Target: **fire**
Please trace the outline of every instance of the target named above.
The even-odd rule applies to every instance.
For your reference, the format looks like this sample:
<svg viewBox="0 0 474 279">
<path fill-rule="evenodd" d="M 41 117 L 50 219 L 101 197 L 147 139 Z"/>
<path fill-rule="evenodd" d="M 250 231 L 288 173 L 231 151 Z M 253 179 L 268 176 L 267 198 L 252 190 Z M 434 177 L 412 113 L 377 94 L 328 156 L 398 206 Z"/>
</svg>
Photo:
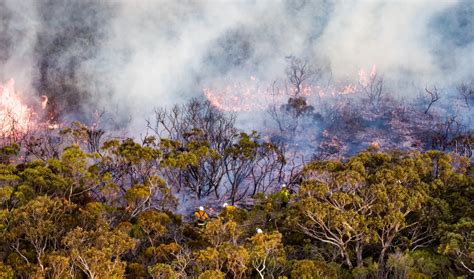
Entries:
<svg viewBox="0 0 474 279">
<path fill-rule="evenodd" d="M 358 71 L 358 82 L 352 83 L 337 82 L 330 86 L 322 87 L 318 85 L 308 84 L 303 84 L 298 90 L 292 86 L 287 84 L 265 88 L 259 85 L 259 79 L 251 75 L 249 81 L 245 81 L 240 83 L 236 83 L 222 87 L 208 87 L 203 89 L 204 95 L 214 107 L 222 111 L 233 112 L 244 112 L 261 111 L 267 109 L 270 104 L 282 104 L 286 103 L 289 97 L 296 96 L 304 97 L 311 101 L 317 100 L 317 97 L 324 98 L 355 94 L 361 91 L 365 87 L 376 77 L 377 73 L 376 67 L 374 64 L 369 72 L 362 68 Z"/>
<path fill-rule="evenodd" d="M 222 111 L 233 112 L 244 112 L 261 111 L 267 109 L 270 103 L 275 103 L 280 104 L 286 102 L 289 96 L 297 96 L 309 98 L 313 96 L 314 87 L 307 85 L 302 85 L 299 91 L 295 88 L 286 84 L 278 86 L 275 85 L 270 88 L 267 88 L 261 85 L 258 78 L 254 76 L 250 76 L 249 81 L 245 82 L 236 83 L 219 88 L 213 88 L 209 87 L 202 89 L 205 96 L 214 107 Z"/>
<path fill-rule="evenodd" d="M 203 92 L 206 97 L 214 107 L 222 111 L 235 112 L 245 112 L 256 111 L 266 109 L 270 96 L 267 89 L 265 89 L 259 86 L 258 79 L 254 76 L 250 76 L 249 82 L 240 83 L 236 83 L 217 89 L 208 87 L 203 89 Z"/>
<path fill-rule="evenodd" d="M 357 90 L 357 86 L 353 84 L 348 84 L 350 85 L 346 85 L 340 90 L 340 94 L 342 95 L 346 95 L 355 93 Z"/>
<path fill-rule="evenodd" d="M 48 103 L 48 97 L 45 95 L 41 96 L 42 99 L 41 104 L 42 109 L 45 110 Z"/>
<path fill-rule="evenodd" d="M 368 73 L 362 68 L 359 70 L 359 82 L 363 87 L 367 87 L 369 84 L 371 79 L 373 79 L 376 75 L 377 74 L 376 67 L 377 66 L 373 65 L 370 74 Z"/>
<path fill-rule="evenodd" d="M 31 123 L 32 118 L 33 114 L 31 109 L 26 105 L 22 101 L 22 100 L 15 90 L 14 87 L 14 80 L 10 79 L 5 85 L 0 85 L 0 132 L 2 136 L 7 137 L 15 136 L 19 134 L 23 134 L 26 133 Z"/>
<path fill-rule="evenodd" d="M 234 112 L 238 112 L 258 110 L 262 107 L 257 101 L 255 95 L 252 95 L 250 90 L 246 89 L 239 88 L 238 86 L 228 86 L 224 88 L 217 91 L 210 88 L 206 88 L 202 91 L 206 97 L 214 107 L 222 111 Z"/>
<path fill-rule="evenodd" d="M 48 105 L 48 98 L 46 95 L 41 96 L 41 101 L 37 103 L 41 105 L 41 110 L 34 111 L 33 108 L 25 104 L 24 100 L 19 93 L 15 89 L 15 83 L 13 78 L 4 84 L 0 84 L 0 138 L 16 140 L 30 131 L 46 129 L 58 129 L 60 125 L 50 120 L 40 121 L 40 118 L 47 114 L 46 113 L 46 109 Z"/>
</svg>

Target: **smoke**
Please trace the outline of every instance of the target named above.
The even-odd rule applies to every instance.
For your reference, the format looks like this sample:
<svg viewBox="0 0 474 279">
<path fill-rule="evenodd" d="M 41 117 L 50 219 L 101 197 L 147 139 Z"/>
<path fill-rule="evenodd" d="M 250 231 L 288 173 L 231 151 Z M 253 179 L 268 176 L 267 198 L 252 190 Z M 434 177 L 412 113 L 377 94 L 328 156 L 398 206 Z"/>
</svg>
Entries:
<svg viewBox="0 0 474 279">
<path fill-rule="evenodd" d="M 33 2 L 23 1 L 13 2 L 15 1 L 0 1 L 0 82 L 5 82 L 14 77 L 16 81 L 16 88 L 30 96 L 34 95 L 31 89 L 31 81 L 35 79 L 36 71 L 34 64 L 33 51 L 32 47 L 35 43 L 38 23 L 36 21 L 37 16 L 36 9 L 30 7 L 34 7 Z"/>
<path fill-rule="evenodd" d="M 330 61 L 334 73 L 338 76 L 357 71 L 357 67 L 369 67 L 376 64 L 379 72 L 385 73 L 388 78 L 406 78 L 411 77 L 412 80 L 431 83 L 440 81 L 445 82 L 454 81 L 460 79 L 472 78 L 472 71 L 474 31 L 473 17 L 474 13 L 472 1 L 467 2 L 441 1 L 430 2 L 424 1 L 391 1 L 384 3 L 377 1 L 362 1 L 351 4 L 344 2 L 337 5 L 334 13 L 315 50 L 316 55 L 321 53 L 327 56 Z M 461 39 L 463 43 L 455 43 Z"/>
<path fill-rule="evenodd" d="M 0 0 L 0 79 L 5 80 L 12 77 L 25 89 L 38 95 L 48 95 L 66 115 L 86 122 L 95 110 L 105 110 L 115 122 L 129 125 L 132 131 L 140 131 L 151 114 L 154 107 L 172 105 L 202 94 L 202 87 L 211 85 L 246 80 L 253 75 L 266 84 L 285 75 L 286 56 L 293 55 L 305 59 L 314 65 L 330 68 L 333 79 L 357 79 L 358 68 L 376 66 L 392 84 L 413 83 L 422 87 L 427 84 L 451 84 L 461 80 L 472 81 L 474 69 L 474 2 L 470 1 L 307 1 L 303 0 L 269 1 L 87 1 L 80 0 L 64 1 L 56 0 L 26 1 Z M 400 94 L 411 94 L 401 90 L 391 90 Z"/>
</svg>

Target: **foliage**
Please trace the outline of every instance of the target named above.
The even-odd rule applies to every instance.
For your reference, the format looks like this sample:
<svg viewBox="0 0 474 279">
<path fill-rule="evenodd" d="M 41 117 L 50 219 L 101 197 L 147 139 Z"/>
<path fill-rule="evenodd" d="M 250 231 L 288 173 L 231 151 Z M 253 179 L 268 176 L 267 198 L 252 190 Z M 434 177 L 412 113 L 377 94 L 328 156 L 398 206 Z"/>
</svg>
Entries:
<svg viewBox="0 0 474 279">
<path fill-rule="evenodd" d="M 287 162 L 278 147 L 262 140 L 256 132 L 249 133 L 209 131 L 203 119 L 195 121 L 191 130 L 180 126 L 181 132 L 165 138 L 146 137 L 140 144 L 130 139 L 105 141 L 101 147 L 87 153 L 80 140 L 88 134 L 80 125 L 64 134 L 74 140 L 72 145 L 64 147 L 59 155 L 41 158 L 27 156 L 21 162 L 15 159 L 22 151 L 14 146 L 1 149 L 0 182 L 0 278 L 294 278 L 448 278 L 458 276 L 468 278 L 474 270 L 473 221 L 473 169 L 470 161 L 457 155 L 434 151 L 424 153 L 395 151 L 383 152 L 373 148 L 345 160 L 308 162 L 288 186 L 288 193 L 274 187 L 282 180 L 277 169 Z M 178 201 L 205 199 L 213 207 L 225 197 L 232 205 L 208 212 L 211 217 L 204 228 L 197 228 L 189 218 L 186 204 L 178 205 Z M 195 106 L 195 114 L 212 115 L 211 108 Z M 230 124 L 216 115 L 215 123 Z"/>
</svg>

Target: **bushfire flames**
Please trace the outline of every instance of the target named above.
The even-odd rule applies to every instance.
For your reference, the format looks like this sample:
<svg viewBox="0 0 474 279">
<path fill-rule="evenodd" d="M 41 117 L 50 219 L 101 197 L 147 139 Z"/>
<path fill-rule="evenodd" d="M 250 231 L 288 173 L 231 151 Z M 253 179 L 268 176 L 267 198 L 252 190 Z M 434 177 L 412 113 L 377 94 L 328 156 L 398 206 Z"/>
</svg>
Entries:
<svg viewBox="0 0 474 279">
<path fill-rule="evenodd" d="M 32 118 L 33 114 L 31 108 L 24 104 L 20 96 L 15 90 L 14 85 L 14 81 L 15 80 L 11 79 L 3 85 L 0 84 L 0 133 L 5 137 L 9 137 L 24 133 L 29 129 L 29 127 L 32 123 Z"/>
<path fill-rule="evenodd" d="M 236 83 L 220 87 L 207 87 L 203 89 L 203 93 L 213 106 L 221 111 L 232 112 L 244 112 L 261 111 L 267 109 L 270 104 L 283 104 L 291 97 L 297 95 L 297 91 L 295 87 L 287 84 L 279 85 L 275 83 L 269 88 L 266 88 L 260 84 L 258 79 L 254 76 L 250 76 L 249 80 L 241 83 Z M 369 72 L 362 68 L 358 71 L 358 83 L 347 83 L 337 82 L 330 86 L 324 86 L 306 84 L 302 84 L 298 94 L 308 99 L 317 98 L 333 97 L 358 93 L 361 88 L 368 86 L 371 80 L 377 75 L 376 67 L 374 64 Z"/>
<path fill-rule="evenodd" d="M 274 86 L 270 89 L 268 89 L 261 87 L 257 79 L 251 75 L 249 83 L 236 83 L 232 85 L 228 85 L 222 88 L 216 90 L 209 87 L 203 89 L 204 94 L 213 106 L 222 111 L 233 112 L 247 112 L 265 110 L 270 103 L 282 103 L 287 100 L 288 96 L 295 95 L 296 89 L 287 85 L 283 85 L 280 89 L 278 86 Z M 299 93 L 300 96 L 309 97 L 313 96 L 314 87 L 307 85 L 303 85 Z"/>
<path fill-rule="evenodd" d="M 46 122 L 42 123 L 40 122 L 39 115 L 43 115 L 43 112 L 46 108 L 49 99 L 45 96 L 42 96 L 41 107 L 43 111 L 39 112 L 35 112 L 33 108 L 27 105 L 24 99 L 19 92 L 15 90 L 15 82 L 12 78 L 4 84 L 0 84 L 0 136 L 3 138 L 16 138 L 21 136 L 32 130 L 36 130 L 42 128 L 48 128 L 53 129 L 58 128 L 58 125 Z"/>
<path fill-rule="evenodd" d="M 280 85 L 274 84 L 268 88 L 262 85 L 258 78 L 251 76 L 247 82 L 241 83 L 236 83 L 219 88 L 214 88 L 208 87 L 203 89 L 203 93 L 213 106 L 222 111 L 231 112 L 244 112 L 261 111 L 267 109 L 270 104 L 282 104 L 286 102 L 288 97 L 298 95 L 309 99 L 314 98 L 334 97 L 335 96 L 353 94 L 359 91 L 361 87 L 367 86 L 371 79 L 377 74 L 375 64 L 370 72 L 363 69 L 359 71 L 359 80 L 358 84 L 346 83 L 335 83 L 334 85 L 324 87 L 316 85 L 302 84 L 298 91 L 294 86 L 286 84 Z M 15 89 L 15 82 L 12 78 L 4 84 L 0 84 L 0 136 L 4 137 L 17 137 L 28 132 L 29 130 L 48 129 L 58 129 L 59 125 L 48 120 L 42 122 L 39 116 L 44 116 L 48 105 L 48 97 L 44 95 L 37 101 L 39 110 L 35 110 L 26 104 L 24 99 Z"/>
</svg>

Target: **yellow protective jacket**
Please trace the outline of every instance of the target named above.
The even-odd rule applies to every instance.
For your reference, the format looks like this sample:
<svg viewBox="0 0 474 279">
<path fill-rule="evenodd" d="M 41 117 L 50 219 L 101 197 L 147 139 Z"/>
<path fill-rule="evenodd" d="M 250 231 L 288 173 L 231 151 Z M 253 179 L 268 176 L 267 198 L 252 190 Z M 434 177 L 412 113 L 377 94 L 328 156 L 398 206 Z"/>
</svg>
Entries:
<svg viewBox="0 0 474 279">
<path fill-rule="evenodd" d="M 194 215 L 196 219 L 197 224 L 200 225 L 205 225 L 206 222 L 209 217 L 208 214 L 204 211 L 199 210 L 195 212 Z"/>
<path fill-rule="evenodd" d="M 290 194 L 288 189 L 285 188 L 280 191 L 280 197 L 284 203 L 288 203 L 290 198 Z"/>
<path fill-rule="evenodd" d="M 226 219 L 233 219 L 235 211 L 236 211 L 236 207 L 232 205 L 229 205 L 225 207 L 221 213 L 220 216 L 225 218 Z"/>
</svg>

